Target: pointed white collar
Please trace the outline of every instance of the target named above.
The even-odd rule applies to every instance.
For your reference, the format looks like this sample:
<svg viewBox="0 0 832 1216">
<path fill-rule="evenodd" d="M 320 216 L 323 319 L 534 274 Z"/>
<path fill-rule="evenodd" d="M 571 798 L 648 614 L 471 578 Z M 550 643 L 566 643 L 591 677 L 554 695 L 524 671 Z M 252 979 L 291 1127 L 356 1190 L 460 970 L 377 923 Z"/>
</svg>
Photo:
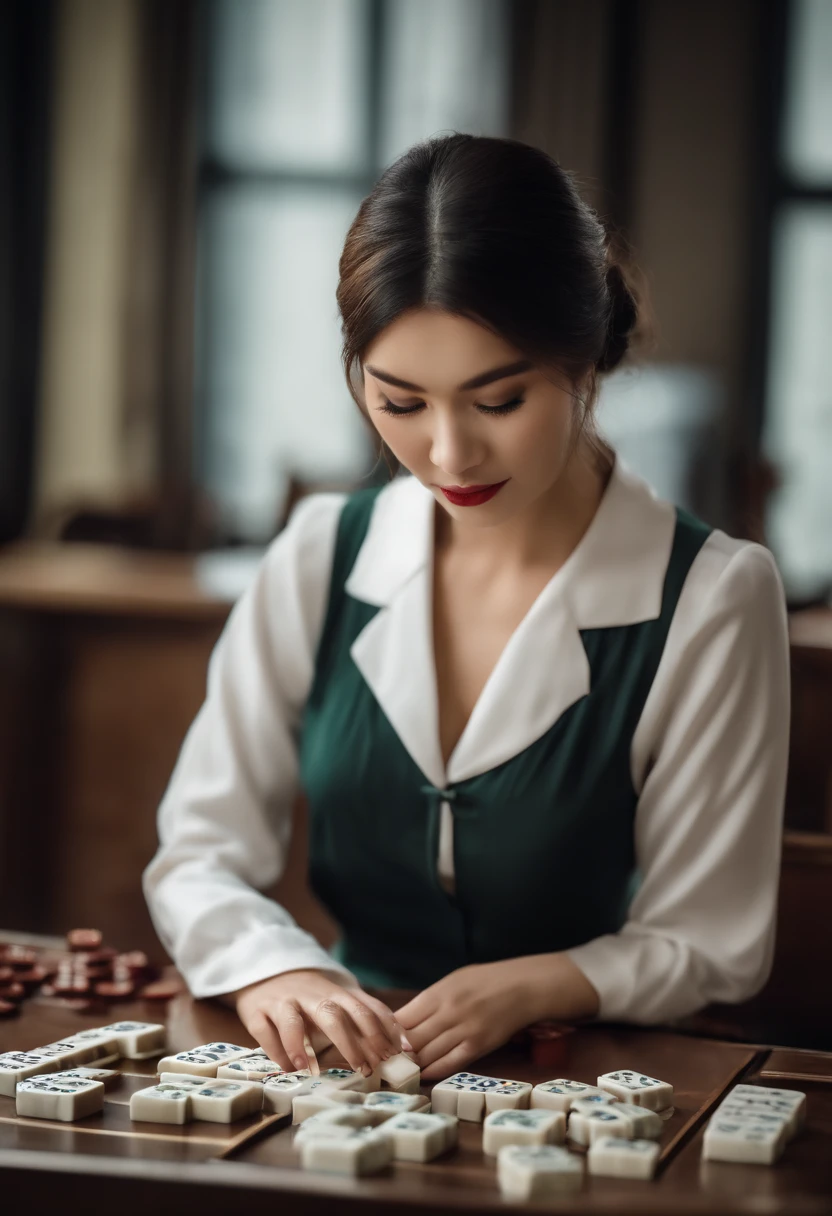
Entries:
<svg viewBox="0 0 832 1216">
<path fill-rule="evenodd" d="M 603 628 L 655 619 L 660 614 L 663 586 L 675 529 L 675 510 L 672 504 L 658 498 L 652 489 L 617 457 L 605 492 L 591 524 L 571 555 L 553 578 L 545 591 L 567 597 L 578 629 Z M 377 606 L 387 606 L 410 579 L 432 561 L 435 500 L 431 492 L 411 475 L 396 478 L 378 495 L 368 531 L 346 583 L 346 591 L 352 597 Z"/>
</svg>

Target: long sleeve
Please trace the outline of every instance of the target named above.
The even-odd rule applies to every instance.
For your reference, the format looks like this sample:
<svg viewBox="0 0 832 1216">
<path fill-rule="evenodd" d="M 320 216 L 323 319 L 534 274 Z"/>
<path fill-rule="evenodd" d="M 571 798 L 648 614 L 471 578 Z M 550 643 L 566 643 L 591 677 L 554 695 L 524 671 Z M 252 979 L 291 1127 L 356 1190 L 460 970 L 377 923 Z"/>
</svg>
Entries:
<svg viewBox="0 0 832 1216">
<path fill-rule="evenodd" d="M 185 739 L 158 812 L 159 850 L 144 872 L 143 887 L 155 928 L 195 996 L 206 998 L 297 968 L 323 968 L 344 984 L 357 982 L 311 935 L 300 928 L 287 911 L 259 891 L 277 881 L 284 871 L 291 830 L 291 808 L 298 789 L 297 735 L 314 670 L 314 657 L 327 599 L 334 543 L 343 495 L 321 494 L 303 500 L 265 555 L 252 585 L 235 605 L 209 662 L 206 698 Z"/>
<path fill-rule="evenodd" d="M 634 784 L 639 794 L 635 827 L 637 860 L 641 881 L 622 929 L 567 951 L 600 994 L 600 1018 L 652 1023 L 684 1016 L 712 1001 L 739 1002 L 755 994 L 765 982 L 772 966 L 789 732 L 790 704 L 788 633 L 783 590 L 772 556 L 761 546 L 738 541 L 713 532 L 692 567 L 678 603 L 659 668 L 634 739 L 631 753 Z"/>
</svg>

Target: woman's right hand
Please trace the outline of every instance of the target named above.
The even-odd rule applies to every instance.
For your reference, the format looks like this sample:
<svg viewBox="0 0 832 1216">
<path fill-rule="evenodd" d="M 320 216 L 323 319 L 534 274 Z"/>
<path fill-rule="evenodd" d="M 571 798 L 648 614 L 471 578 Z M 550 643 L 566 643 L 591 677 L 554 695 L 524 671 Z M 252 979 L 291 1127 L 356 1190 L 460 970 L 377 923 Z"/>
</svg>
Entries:
<svg viewBox="0 0 832 1216">
<path fill-rule="evenodd" d="M 381 1061 L 410 1048 L 405 1034 L 386 1005 L 359 988 L 344 988 L 321 970 L 295 970 L 249 985 L 233 994 L 237 1013 L 246 1028 L 272 1060 L 287 1072 L 310 1067 L 303 1040 L 318 1027 L 339 1051 L 350 1068 L 368 1077 Z"/>
</svg>

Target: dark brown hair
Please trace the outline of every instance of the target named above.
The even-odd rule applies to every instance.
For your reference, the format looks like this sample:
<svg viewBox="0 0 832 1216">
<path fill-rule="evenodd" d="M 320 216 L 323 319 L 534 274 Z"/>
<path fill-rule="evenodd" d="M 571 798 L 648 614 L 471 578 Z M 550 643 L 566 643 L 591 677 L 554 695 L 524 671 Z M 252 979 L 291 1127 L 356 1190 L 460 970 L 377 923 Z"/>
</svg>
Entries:
<svg viewBox="0 0 832 1216">
<path fill-rule="evenodd" d="M 362 355 L 376 336 L 406 310 L 428 306 L 469 318 L 502 337 L 540 367 L 565 371 L 573 381 L 591 372 L 589 393 L 583 402 L 585 423 L 590 422 L 598 374 L 613 370 L 626 355 L 640 315 L 633 285 L 602 221 L 579 194 L 572 176 L 542 150 L 516 140 L 455 133 L 417 143 L 386 169 L 362 204 L 348 232 L 339 265 L 340 277 L 336 296 L 342 320 L 342 363 L 351 395 L 364 412 L 363 389 L 359 392 Z"/>
</svg>

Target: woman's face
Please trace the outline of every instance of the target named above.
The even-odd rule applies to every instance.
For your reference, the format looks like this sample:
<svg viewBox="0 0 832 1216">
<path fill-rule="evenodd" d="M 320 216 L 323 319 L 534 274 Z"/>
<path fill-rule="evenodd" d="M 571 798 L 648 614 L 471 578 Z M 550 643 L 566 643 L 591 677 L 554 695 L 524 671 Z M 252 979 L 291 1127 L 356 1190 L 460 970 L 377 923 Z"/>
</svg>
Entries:
<svg viewBox="0 0 832 1216">
<path fill-rule="evenodd" d="M 428 488 L 451 517 L 465 525 L 492 526 L 529 507 L 554 488 L 567 463 L 574 440 L 574 391 L 565 376 L 557 385 L 532 366 L 517 349 L 474 321 L 427 307 L 403 314 L 377 336 L 365 353 L 363 364 L 366 407 L 373 426 L 403 466 Z M 495 494 L 453 501 L 442 491 L 504 484 Z M 483 385 L 465 386 L 497 369 L 514 368 Z"/>
</svg>

